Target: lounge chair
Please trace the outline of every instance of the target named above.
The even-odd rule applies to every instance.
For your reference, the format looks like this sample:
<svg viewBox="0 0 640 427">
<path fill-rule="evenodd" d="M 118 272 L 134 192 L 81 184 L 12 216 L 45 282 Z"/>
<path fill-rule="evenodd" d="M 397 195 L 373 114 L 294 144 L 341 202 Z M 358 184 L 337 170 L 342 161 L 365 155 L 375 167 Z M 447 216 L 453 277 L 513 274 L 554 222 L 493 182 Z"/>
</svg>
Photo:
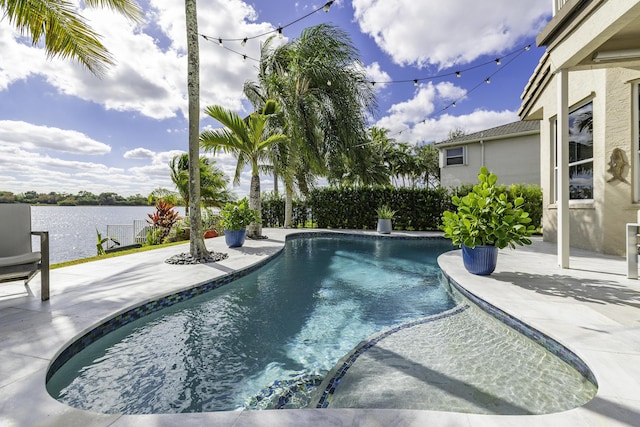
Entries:
<svg viewBox="0 0 640 427">
<path fill-rule="evenodd" d="M 21 280 L 25 280 L 25 287 L 39 270 L 41 274 L 41 301 L 49 300 L 49 248 L 48 231 L 31 231 L 31 219 L 30 206 L 25 204 L 0 204 L 0 283 Z M 32 235 L 40 235 L 40 252 L 32 251 Z"/>
</svg>

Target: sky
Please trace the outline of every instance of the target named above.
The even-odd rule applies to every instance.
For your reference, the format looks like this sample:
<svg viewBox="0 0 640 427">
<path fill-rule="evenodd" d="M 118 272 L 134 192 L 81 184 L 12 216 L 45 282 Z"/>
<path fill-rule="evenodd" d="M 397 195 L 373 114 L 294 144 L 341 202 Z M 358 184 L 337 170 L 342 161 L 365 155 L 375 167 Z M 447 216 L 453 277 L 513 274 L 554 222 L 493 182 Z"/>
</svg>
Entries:
<svg viewBox="0 0 640 427">
<path fill-rule="evenodd" d="M 169 159 L 188 150 L 185 19 L 183 2 L 172 0 L 140 0 L 144 21 L 138 25 L 108 10 L 78 8 L 117 62 L 99 79 L 74 61 L 47 57 L 44 51 L 0 17 L 0 191 L 49 193 L 113 192 L 126 196 L 149 193 L 159 187 L 175 190 L 169 174 Z M 376 92 L 378 107 L 367 124 L 387 128 L 395 141 L 413 144 L 445 140 L 450 132 L 458 128 L 471 133 L 519 120 L 520 95 L 545 49 L 535 46 L 535 37 L 552 16 L 550 0 L 393 0 L 336 0 L 327 13 L 321 10 L 294 24 L 287 25 L 322 6 L 326 1 L 260 0 L 201 0 L 198 4 L 198 32 L 210 39 L 242 39 L 284 28 L 282 43 L 299 37 L 304 28 L 323 23 L 337 26 L 347 32 L 360 54 L 360 60 Z M 220 44 L 199 37 L 201 110 L 215 103 L 245 116 L 253 109 L 242 93 L 243 82 L 256 80 L 260 43 L 266 36 L 242 44 L 238 41 Z M 215 157 L 216 165 L 232 178 L 235 171 L 235 158 L 221 153 Z M 235 192 L 240 198 L 248 193 L 250 171 L 246 169 Z M 200 129 L 221 127 L 219 123 L 202 113 Z M 263 192 L 273 189 L 273 178 L 264 175 L 260 180 Z"/>
</svg>

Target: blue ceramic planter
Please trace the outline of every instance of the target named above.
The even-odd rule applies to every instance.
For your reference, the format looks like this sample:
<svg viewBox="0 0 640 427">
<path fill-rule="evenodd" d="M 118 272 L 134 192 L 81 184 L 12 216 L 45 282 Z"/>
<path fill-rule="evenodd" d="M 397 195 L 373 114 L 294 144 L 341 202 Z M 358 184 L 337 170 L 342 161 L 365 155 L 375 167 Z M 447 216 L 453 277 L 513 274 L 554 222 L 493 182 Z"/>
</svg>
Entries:
<svg viewBox="0 0 640 427">
<path fill-rule="evenodd" d="M 225 237 L 225 241 L 228 247 L 232 248 L 235 247 L 241 247 L 244 243 L 246 235 L 246 229 L 238 230 L 228 230 L 224 230 Z"/>
<path fill-rule="evenodd" d="M 497 262 L 498 248 L 494 246 L 476 246 L 473 248 L 469 248 L 463 245 L 462 246 L 462 253 L 464 266 L 470 273 L 478 275 L 490 275 L 495 269 Z"/>
</svg>

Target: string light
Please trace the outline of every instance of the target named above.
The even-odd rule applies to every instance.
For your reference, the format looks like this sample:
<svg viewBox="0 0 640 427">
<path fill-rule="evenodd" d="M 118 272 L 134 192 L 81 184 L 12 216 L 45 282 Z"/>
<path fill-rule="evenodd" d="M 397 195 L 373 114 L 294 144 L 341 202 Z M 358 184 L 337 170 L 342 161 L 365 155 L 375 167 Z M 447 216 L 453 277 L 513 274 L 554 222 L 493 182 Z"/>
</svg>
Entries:
<svg viewBox="0 0 640 427">
<path fill-rule="evenodd" d="M 527 44 L 527 46 L 519 50 L 516 55 L 504 64 L 504 67 L 499 68 L 484 80 L 477 84 L 471 89 L 466 92 L 465 95 L 453 101 L 449 104 L 442 108 L 441 113 L 452 107 L 455 108 L 458 101 L 467 96 L 485 84 L 489 84 L 492 77 L 503 70 L 506 69 L 509 64 L 515 60 L 526 51 L 529 51 L 531 46 Z M 388 136 L 392 136 L 401 135 L 403 132 L 411 130 L 411 125 L 393 134 Z M 426 123 L 427 118 L 417 123 Z M 458 72 L 455 73 L 458 75 Z"/>
<path fill-rule="evenodd" d="M 396 83 L 402 83 L 413 82 L 416 87 L 418 82 L 424 80 L 431 80 L 435 79 L 442 78 L 454 75 L 458 78 L 460 78 L 463 72 L 469 71 L 494 63 L 501 64 L 503 60 L 513 55 L 519 54 L 530 49 L 530 45 L 526 45 L 528 46 L 510 52 L 503 56 L 471 67 L 453 72 L 422 77 L 418 78 L 410 79 L 399 80 L 379 81 L 371 82 L 372 84 L 375 83 L 387 84 Z"/>
<path fill-rule="evenodd" d="M 250 36 L 239 38 L 216 38 L 219 42 L 220 46 L 222 46 L 224 42 L 233 42 L 240 41 L 242 46 L 245 46 L 248 40 L 257 39 L 277 32 L 280 38 L 282 35 L 282 31 L 286 28 L 299 22 L 320 11 L 328 12 L 331 6 L 335 2 L 332 0 L 327 2 L 322 6 L 317 8 L 306 14 L 276 29 L 252 36 Z M 208 40 L 212 37 L 200 34 L 204 39 Z"/>
<path fill-rule="evenodd" d="M 218 39 L 219 45 L 221 47 L 223 47 L 223 42 L 221 38 Z"/>
<path fill-rule="evenodd" d="M 277 29 L 278 35 L 278 36 L 281 40 L 283 37 L 283 31 L 282 27 L 280 27 Z"/>
</svg>

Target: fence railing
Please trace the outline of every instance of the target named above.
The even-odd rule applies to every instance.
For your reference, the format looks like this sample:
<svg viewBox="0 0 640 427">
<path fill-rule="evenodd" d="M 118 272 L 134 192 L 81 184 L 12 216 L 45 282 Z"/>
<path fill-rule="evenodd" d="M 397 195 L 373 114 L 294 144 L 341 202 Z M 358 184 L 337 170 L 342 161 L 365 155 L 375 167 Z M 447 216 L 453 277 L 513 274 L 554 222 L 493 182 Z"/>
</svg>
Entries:
<svg viewBox="0 0 640 427">
<path fill-rule="evenodd" d="M 131 246 L 132 245 L 145 243 L 147 239 L 147 232 L 153 229 L 154 227 L 150 225 L 144 220 L 134 220 L 132 224 L 125 224 L 107 225 L 106 235 L 109 239 L 106 244 L 106 250 L 113 249 L 117 247 Z"/>
</svg>

